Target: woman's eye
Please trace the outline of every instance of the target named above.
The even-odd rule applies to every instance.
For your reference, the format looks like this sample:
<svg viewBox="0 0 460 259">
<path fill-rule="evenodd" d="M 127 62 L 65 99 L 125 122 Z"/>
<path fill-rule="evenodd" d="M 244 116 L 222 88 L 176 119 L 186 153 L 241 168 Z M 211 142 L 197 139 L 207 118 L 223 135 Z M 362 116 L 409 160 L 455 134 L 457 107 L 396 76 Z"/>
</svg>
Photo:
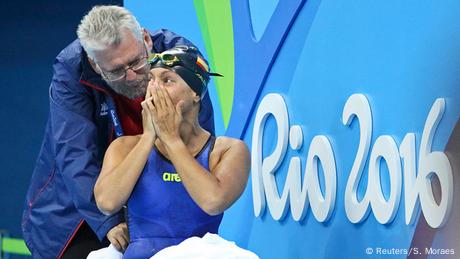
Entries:
<svg viewBox="0 0 460 259">
<path fill-rule="evenodd" d="M 170 84 L 174 81 L 173 80 L 169 78 L 165 78 L 164 81 L 165 84 Z"/>
</svg>

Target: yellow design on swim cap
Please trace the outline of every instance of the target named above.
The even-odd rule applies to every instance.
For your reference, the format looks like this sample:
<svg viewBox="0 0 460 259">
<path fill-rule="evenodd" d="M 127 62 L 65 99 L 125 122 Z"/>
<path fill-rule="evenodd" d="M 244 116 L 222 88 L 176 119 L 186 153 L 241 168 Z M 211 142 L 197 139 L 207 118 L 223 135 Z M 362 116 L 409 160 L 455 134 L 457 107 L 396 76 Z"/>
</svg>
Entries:
<svg viewBox="0 0 460 259">
<path fill-rule="evenodd" d="M 199 56 L 197 56 L 197 59 L 196 64 L 202 68 L 205 72 L 209 72 L 209 68 L 205 61 Z"/>
</svg>

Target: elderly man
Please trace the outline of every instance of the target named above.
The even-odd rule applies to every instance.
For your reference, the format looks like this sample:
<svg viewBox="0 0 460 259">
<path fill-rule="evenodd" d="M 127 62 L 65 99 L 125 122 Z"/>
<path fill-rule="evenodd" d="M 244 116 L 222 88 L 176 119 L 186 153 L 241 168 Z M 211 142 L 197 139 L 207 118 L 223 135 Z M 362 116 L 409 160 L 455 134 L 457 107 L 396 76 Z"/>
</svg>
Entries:
<svg viewBox="0 0 460 259">
<path fill-rule="evenodd" d="M 144 98 L 148 83 L 150 66 L 146 60 L 151 52 L 161 52 L 176 45 L 192 45 L 187 40 L 166 30 L 161 30 L 150 33 L 141 28 L 135 17 L 123 7 L 113 6 L 96 6 L 82 20 L 78 28 L 78 39 L 65 48 L 57 57 L 54 66 L 54 73 L 50 88 L 50 112 L 43 143 L 32 177 L 26 200 L 22 223 L 24 238 L 34 258 L 85 258 L 88 253 L 103 246 L 107 239 L 120 250 L 125 248 L 129 240 L 122 212 L 108 216 L 101 213 L 96 206 L 93 194 L 94 184 L 99 174 L 104 153 L 112 140 L 121 135 L 133 135 L 142 133 L 141 103 Z M 207 94 L 202 101 L 207 104 L 200 110 L 199 117 L 200 124 L 207 130 L 214 134 L 213 110 Z"/>
</svg>

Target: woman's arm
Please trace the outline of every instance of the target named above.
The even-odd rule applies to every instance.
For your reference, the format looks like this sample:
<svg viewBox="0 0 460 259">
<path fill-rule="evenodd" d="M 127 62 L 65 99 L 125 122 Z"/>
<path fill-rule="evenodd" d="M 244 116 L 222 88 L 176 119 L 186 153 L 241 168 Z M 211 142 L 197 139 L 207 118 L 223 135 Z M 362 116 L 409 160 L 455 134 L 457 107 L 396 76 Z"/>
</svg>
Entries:
<svg viewBox="0 0 460 259">
<path fill-rule="evenodd" d="M 139 177 L 142 172 L 156 139 L 156 135 L 150 114 L 147 110 L 151 104 L 144 101 L 142 104 L 143 135 L 121 137 L 112 142 L 106 152 L 101 171 L 94 188 L 94 194 L 98 208 L 105 214 L 111 214 L 120 210 L 126 203 Z M 147 90 L 146 99 L 150 99 L 150 94 Z"/>
<path fill-rule="evenodd" d="M 139 135 L 137 136 L 131 136 L 121 137 L 112 142 L 105 154 L 102 169 L 94 188 L 94 194 L 99 210 L 105 214 L 112 214 L 118 212 L 127 201 L 144 167 L 153 145 L 154 139 L 146 135 Z"/>
<path fill-rule="evenodd" d="M 225 137 L 220 137 L 216 139 L 215 147 L 210 156 L 210 172 L 201 166 L 190 153 L 183 142 L 179 139 L 175 141 L 169 141 L 165 144 L 169 157 L 181 179 L 186 189 L 193 199 L 204 211 L 210 215 L 216 215 L 221 213 L 231 206 L 240 196 L 244 190 L 248 177 L 250 165 L 250 155 L 245 143 L 239 140 Z"/>
</svg>

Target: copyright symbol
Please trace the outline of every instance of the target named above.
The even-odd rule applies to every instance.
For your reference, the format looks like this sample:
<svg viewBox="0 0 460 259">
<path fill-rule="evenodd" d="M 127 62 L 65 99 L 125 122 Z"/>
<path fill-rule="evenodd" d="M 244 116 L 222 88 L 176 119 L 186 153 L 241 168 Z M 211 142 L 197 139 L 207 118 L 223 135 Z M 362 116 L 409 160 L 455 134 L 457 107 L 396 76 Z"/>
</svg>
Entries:
<svg viewBox="0 0 460 259">
<path fill-rule="evenodd" d="M 366 254 L 371 255 L 373 253 L 373 249 L 369 247 L 367 248 L 366 249 Z"/>
</svg>

